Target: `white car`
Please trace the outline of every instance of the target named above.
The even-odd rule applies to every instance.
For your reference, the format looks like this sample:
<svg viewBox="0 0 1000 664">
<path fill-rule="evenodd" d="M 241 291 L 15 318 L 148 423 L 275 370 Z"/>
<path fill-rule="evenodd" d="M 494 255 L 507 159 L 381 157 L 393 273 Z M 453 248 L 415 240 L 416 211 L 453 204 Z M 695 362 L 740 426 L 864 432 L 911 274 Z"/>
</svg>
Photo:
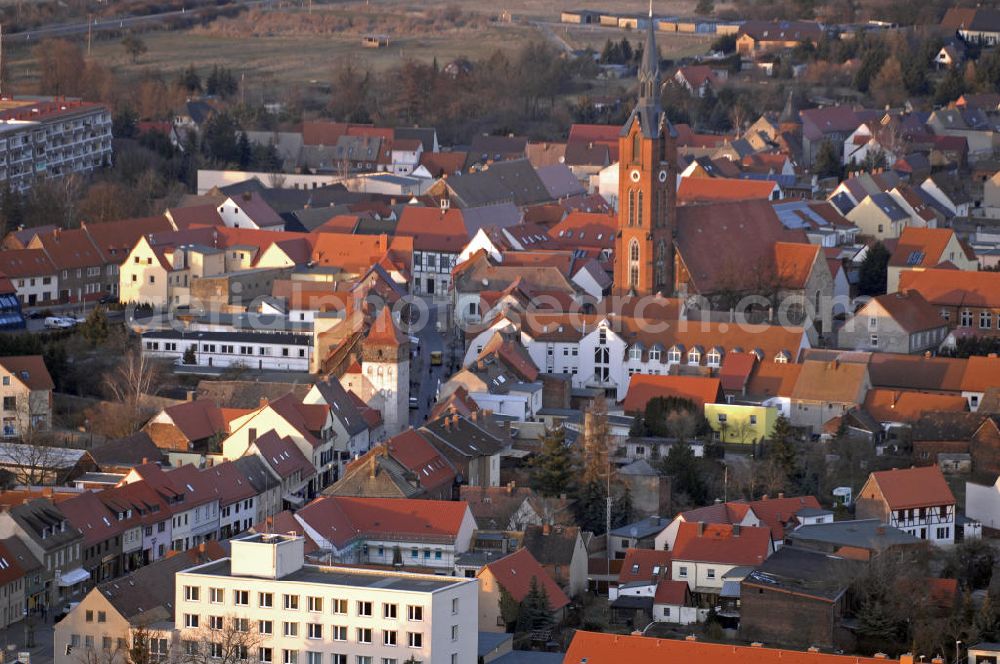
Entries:
<svg viewBox="0 0 1000 664">
<path fill-rule="evenodd" d="M 54 317 L 47 317 L 44 321 L 44 327 L 48 329 L 66 329 L 74 327 L 77 323 L 74 319 L 70 318 L 53 316 Z"/>
</svg>

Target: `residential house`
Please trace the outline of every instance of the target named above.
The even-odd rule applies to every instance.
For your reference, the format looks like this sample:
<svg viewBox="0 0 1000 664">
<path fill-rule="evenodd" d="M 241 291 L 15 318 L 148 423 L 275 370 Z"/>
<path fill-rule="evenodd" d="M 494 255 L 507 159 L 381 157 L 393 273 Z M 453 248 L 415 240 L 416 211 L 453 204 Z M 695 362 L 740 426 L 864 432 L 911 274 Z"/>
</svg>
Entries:
<svg viewBox="0 0 1000 664">
<path fill-rule="evenodd" d="M 698 610 L 694 607 L 689 584 L 680 580 L 664 579 L 657 584 L 653 598 L 653 621 L 660 622 L 688 625 L 698 621 Z"/>
<path fill-rule="evenodd" d="M 856 514 L 859 519 L 879 519 L 881 523 L 892 526 L 934 544 L 951 544 L 955 542 L 956 510 L 956 501 L 938 466 L 928 466 L 872 472 L 856 498 Z"/>
<path fill-rule="evenodd" d="M 967 42 L 980 43 L 984 45 L 995 45 L 1000 43 L 1000 10 L 988 7 L 963 8 L 955 7 L 948 9 L 941 21 L 941 27 L 954 32 Z"/>
<path fill-rule="evenodd" d="M 971 272 L 946 269 L 929 269 L 920 271 L 902 270 L 899 276 L 899 288 L 920 293 L 923 298 L 936 308 L 940 316 L 948 325 L 954 336 L 994 336 L 1000 329 L 1000 273 L 984 271 Z"/>
<path fill-rule="evenodd" d="M 345 389 L 339 380 L 328 377 L 315 382 L 303 399 L 304 404 L 325 404 L 330 410 L 334 444 L 336 450 L 352 458 L 370 449 L 372 441 L 379 439 L 378 432 L 381 427 L 381 418 L 377 410 L 372 409 L 365 405 L 356 394 Z"/>
<path fill-rule="evenodd" d="M 231 228 L 246 228 L 258 230 L 284 231 L 285 222 L 281 217 L 264 199 L 258 192 L 247 191 L 235 197 L 227 197 L 217 208 L 220 216 L 225 226 Z"/>
<path fill-rule="evenodd" d="M 246 451 L 246 456 L 256 457 L 263 465 L 272 478 L 278 482 L 278 486 L 272 490 L 276 495 L 269 496 L 267 513 L 271 515 L 285 509 L 302 506 L 308 501 L 309 487 L 313 482 L 316 472 L 314 466 L 290 436 L 281 436 L 276 432 L 271 430 L 253 439 Z M 234 463 L 238 463 L 243 459 L 235 459 Z"/>
<path fill-rule="evenodd" d="M 7 544 L 10 540 L 0 542 L 0 626 L 5 629 L 26 618 L 26 589 L 28 581 L 28 575 L 37 571 L 32 569 L 25 569 L 29 564 L 24 565 L 18 560 L 17 551 L 14 547 L 8 548 Z"/>
<path fill-rule="evenodd" d="M 737 34 L 737 51 L 740 55 L 755 58 L 764 53 L 793 48 L 802 43 L 817 44 L 824 34 L 823 26 L 819 23 L 804 21 L 768 21 L 753 20 L 743 22 Z"/>
<path fill-rule="evenodd" d="M 532 489 L 509 484 L 495 487 L 464 485 L 460 487 L 460 499 L 467 502 L 472 512 L 479 530 L 491 531 L 523 531 L 528 525 L 570 525 L 575 520 L 570 511 L 571 501 L 564 497 L 549 498 L 536 494 Z"/>
<path fill-rule="evenodd" d="M 65 516 L 70 526 L 82 534 L 82 558 L 83 566 L 90 576 L 90 584 L 95 585 L 111 578 L 119 576 L 122 570 L 122 540 L 124 529 L 122 522 L 108 508 L 105 502 L 95 492 L 85 491 L 68 500 L 60 501 L 59 509 Z"/>
<path fill-rule="evenodd" d="M 99 491 L 97 495 L 121 526 L 122 530 L 121 541 L 122 564 L 121 573 L 128 572 L 166 557 L 172 543 L 172 510 L 166 498 L 145 481 L 138 481 Z"/>
<path fill-rule="evenodd" d="M 58 301 L 59 294 L 58 281 L 58 270 L 42 249 L 12 249 L 0 251 L 0 272 L 6 276 L 14 287 L 16 294 L 22 305 L 29 306 L 54 303 Z"/>
<path fill-rule="evenodd" d="M 587 553 L 579 527 L 553 526 L 546 524 L 540 526 L 530 525 L 525 528 L 522 540 L 522 544 L 543 567 L 548 575 L 571 597 L 576 597 L 585 590 L 587 582 Z"/>
<path fill-rule="evenodd" d="M 90 579 L 90 575 L 82 565 L 82 551 L 83 535 L 73 527 L 58 506 L 46 498 L 35 498 L 20 504 L 7 507 L 0 513 L 0 538 L 17 538 L 26 546 L 31 555 L 45 567 L 40 573 L 43 589 L 39 595 L 28 599 L 28 609 L 46 607 L 54 611 L 81 595 Z"/>
<path fill-rule="evenodd" d="M 201 471 L 216 487 L 219 498 L 219 532 L 216 539 L 228 539 L 246 531 L 255 523 L 258 515 L 256 503 L 257 491 L 248 478 L 244 475 L 234 461 L 227 461 L 209 467 Z"/>
<path fill-rule="evenodd" d="M 911 215 L 898 204 L 890 193 L 878 193 L 866 197 L 855 207 L 846 213 L 846 219 L 857 226 L 862 234 L 880 240 L 889 240 L 898 238 L 911 221 Z"/>
<path fill-rule="evenodd" d="M 410 206 L 404 207 L 395 231 L 397 236 L 413 237 L 413 272 L 410 284 L 413 294 L 425 295 L 440 299 L 449 297 L 452 271 L 457 263 L 459 254 L 469 239 L 463 217 L 463 211 L 459 209 Z"/>
<path fill-rule="evenodd" d="M 467 504 L 459 501 L 446 501 L 329 496 L 317 499 L 295 513 L 295 519 L 301 524 L 305 534 L 330 553 L 331 559 L 338 562 L 389 565 L 430 569 L 450 575 L 454 569 L 456 555 L 469 550 L 476 523 Z"/>
<path fill-rule="evenodd" d="M 716 70 L 707 65 L 692 65 L 679 68 L 672 79 L 685 88 L 693 95 L 699 97 L 704 97 L 709 91 L 716 92 L 724 77 L 719 75 Z"/>
<path fill-rule="evenodd" d="M 634 548 L 654 548 L 654 544 L 671 522 L 667 519 L 659 516 L 650 516 L 632 523 L 624 525 L 614 529 L 609 533 L 608 544 L 609 557 L 616 559 L 621 559 L 625 557 L 628 550 Z"/>
<path fill-rule="evenodd" d="M 236 459 L 232 462 L 253 488 L 256 496 L 254 500 L 256 512 L 253 523 L 258 524 L 266 523 L 268 519 L 283 511 L 282 486 L 282 477 L 276 473 L 272 466 L 255 454 Z"/>
<path fill-rule="evenodd" d="M 162 463 L 166 458 L 162 452 L 145 432 L 140 431 L 129 436 L 99 444 L 90 449 L 88 453 L 96 465 L 99 472 L 125 475 L 133 468 L 147 462 Z"/>
<path fill-rule="evenodd" d="M 225 551 L 215 543 L 210 547 L 197 548 L 137 569 L 125 576 L 103 582 L 92 589 L 54 626 L 53 643 L 54 661 L 60 664 L 74 664 L 82 658 L 105 657 L 110 662 L 123 661 L 137 631 L 145 630 L 150 659 L 156 662 L 166 661 L 178 650 L 173 628 L 175 594 L 175 575 L 189 567 L 224 557 Z"/>
<path fill-rule="evenodd" d="M 222 411 L 215 402 L 208 399 L 199 399 L 185 402 L 164 408 L 147 422 L 143 430 L 159 449 L 180 452 L 193 452 L 217 454 L 220 450 L 220 442 L 227 432 L 227 424 Z"/>
<path fill-rule="evenodd" d="M 969 215 L 972 200 L 965 188 L 964 182 L 950 177 L 942 173 L 934 173 L 923 181 L 919 187 L 923 196 L 925 193 L 929 200 L 950 216 L 965 217 Z M 992 151 L 992 137 L 989 147 Z"/>
<path fill-rule="evenodd" d="M 489 632 L 507 632 L 509 625 L 500 608 L 504 605 L 501 598 L 504 593 L 520 604 L 524 601 L 533 587 L 544 589 L 554 621 L 558 624 L 562 619 L 566 608 L 570 603 L 570 599 L 533 556 L 528 549 L 523 548 L 485 565 L 477 574 L 479 593 L 479 625 L 481 630 Z"/>
<path fill-rule="evenodd" d="M 948 335 L 948 323 L 939 316 L 939 309 L 928 303 L 918 291 L 894 292 L 873 298 L 863 305 L 845 324 L 838 332 L 838 346 L 850 350 L 867 350 L 894 353 L 907 353 L 922 354 L 926 352 L 936 352 Z"/>
<path fill-rule="evenodd" d="M 0 358 L 0 396 L 2 396 L 2 434 L 4 438 L 19 438 L 29 442 L 36 432 L 47 431 L 51 426 L 54 383 L 41 356 L 9 356 Z"/>
<path fill-rule="evenodd" d="M 503 433 L 495 430 L 487 421 L 485 414 L 475 412 L 468 418 L 457 414 L 447 415 L 427 422 L 419 431 L 422 435 L 440 454 L 444 456 L 468 485 L 487 487 L 500 486 L 500 455 L 510 444 L 502 439 Z"/>
<path fill-rule="evenodd" d="M 679 526 L 673 550 L 671 579 L 687 582 L 697 604 L 706 608 L 716 601 L 723 585 L 723 576 L 735 568 L 743 566 L 755 567 L 761 565 L 774 551 L 770 528 L 724 524 L 712 524 L 683 522 Z"/>
<path fill-rule="evenodd" d="M 921 271 L 944 265 L 963 271 L 978 271 L 978 262 L 972 250 L 960 240 L 951 228 L 917 228 L 907 227 L 901 234 L 890 259 L 887 270 L 887 292 L 892 293 L 898 291 L 900 274 L 904 271 Z"/>
<path fill-rule="evenodd" d="M 803 364 L 791 395 L 791 406 L 790 421 L 793 426 L 810 428 L 813 433 L 821 433 L 826 422 L 845 413 L 863 403 L 866 394 L 871 385 L 867 367 L 863 364 L 835 361 L 805 360 Z"/>
<path fill-rule="evenodd" d="M 170 529 L 171 541 L 168 548 L 174 551 L 184 551 L 196 546 L 203 541 L 215 539 L 219 530 L 219 498 L 211 479 L 203 475 L 191 464 L 167 472 L 157 465 L 149 463 L 136 467 L 121 481 L 123 485 L 144 481 L 166 502 L 171 516 Z"/>
<path fill-rule="evenodd" d="M 813 165 L 821 147 L 825 143 L 829 142 L 838 153 L 849 135 L 857 129 L 863 121 L 855 111 L 849 106 L 833 106 L 829 107 L 803 110 L 798 113 L 802 124 L 802 136 L 803 160 L 806 165 Z"/>
<path fill-rule="evenodd" d="M 335 496 L 352 496 L 392 498 L 419 498 L 433 500 L 452 500 L 458 476 L 455 468 L 429 441 L 429 436 L 422 430 L 410 430 L 398 434 L 347 464 L 340 478 L 323 491 L 324 495 Z"/>
</svg>

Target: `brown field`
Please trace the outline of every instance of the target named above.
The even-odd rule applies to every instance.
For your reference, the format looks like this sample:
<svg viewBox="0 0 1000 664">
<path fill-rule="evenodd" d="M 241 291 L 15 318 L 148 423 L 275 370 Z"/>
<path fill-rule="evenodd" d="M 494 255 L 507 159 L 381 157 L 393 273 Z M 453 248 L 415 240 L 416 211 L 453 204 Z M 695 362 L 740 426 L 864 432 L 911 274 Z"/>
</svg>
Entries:
<svg viewBox="0 0 1000 664">
<path fill-rule="evenodd" d="M 411 58 L 428 63 L 436 58 L 441 65 L 461 56 L 474 60 L 498 49 L 512 51 L 531 40 L 546 38 L 531 22 L 546 21 L 556 35 L 576 50 L 589 47 L 599 51 L 607 40 L 627 36 L 634 41 L 642 37 L 633 32 L 611 28 L 571 26 L 558 23 L 560 10 L 581 7 L 638 13 L 649 6 L 642 0 L 596 0 L 585 2 L 565 0 L 543 3 L 533 0 L 469 0 L 460 4 L 452 0 L 424 0 L 419 3 L 397 0 L 371 0 L 370 6 L 358 1 L 326 4 L 316 0 L 313 9 L 315 16 L 332 15 L 353 17 L 355 28 L 329 34 L 268 33 L 264 36 L 240 36 L 240 31 L 215 27 L 178 31 L 154 31 L 141 35 L 149 50 L 135 64 L 130 61 L 116 38 L 94 39 L 92 56 L 110 67 L 116 74 L 127 76 L 151 69 L 174 73 L 192 64 L 204 73 L 215 64 L 227 66 L 246 78 L 248 89 L 266 90 L 329 81 L 335 65 L 348 60 L 365 69 L 384 70 Z M 511 12 L 515 21 L 505 24 L 480 19 L 483 29 L 461 28 L 443 31 L 440 26 L 417 26 L 412 33 L 392 37 L 390 47 L 375 49 L 361 48 L 359 36 L 372 28 L 370 15 L 384 15 L 394 28 L 399 25 L 399 18 L 459 6 L 466 13 L 493 19 L 503 9 Z M 9 82 L 19 91 L 30 92 L 38 74 L 29 47 L 18 45 L 5 54 Z M 661 34 L 658 41 L 664 58 L 675 58 L 704 53 L 712 39 L 704 36 Z M 690 14 L 695 0 L 658 0 L 653 4 L 658 14 Z M 307 0 L 300 0 L 291 6 L 285 1 L 288 12 L 305 16 Z"/>
</svg>

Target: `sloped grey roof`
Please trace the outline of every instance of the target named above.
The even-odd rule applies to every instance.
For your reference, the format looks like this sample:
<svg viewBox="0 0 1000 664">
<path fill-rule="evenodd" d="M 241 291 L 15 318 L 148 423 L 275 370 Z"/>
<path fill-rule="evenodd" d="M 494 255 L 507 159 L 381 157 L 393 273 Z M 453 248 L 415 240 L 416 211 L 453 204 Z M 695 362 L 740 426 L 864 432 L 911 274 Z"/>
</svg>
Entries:
<svg viewBox="0 0 1000 664">
<path fill-rule="evenodd" d="M 463 208 L 505 203 L 512 203 L 518 206 L 523 206 L 547 202 L 552 200 L 544 184 L 527 158 L 493 163 L 485 170 L 453 176 L 447 179 L 447 185 Z"/>
<path fill-rule="evenodd" d="M 330 406 L 331 412 L 342 424 L 349 435 L 353 436 L 367 429 L 367 425 L 346 390 L 337 379 L 329 377 L 321 381 L 317 381 L 315 385 L 326 403 Z"/>
</svg>

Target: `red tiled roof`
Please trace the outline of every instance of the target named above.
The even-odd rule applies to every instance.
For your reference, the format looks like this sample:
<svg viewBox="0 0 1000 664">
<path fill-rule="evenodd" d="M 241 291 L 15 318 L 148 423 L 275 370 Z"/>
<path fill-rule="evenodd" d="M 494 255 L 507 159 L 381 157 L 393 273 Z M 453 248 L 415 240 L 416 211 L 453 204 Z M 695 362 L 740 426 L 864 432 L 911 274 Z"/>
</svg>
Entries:
<svg viewBox="0 0 1000 664">
<path fill-rule="evenodd" d="M 774 181 L 727 178 L 698 178 L 686 177 L 681 179 L 677 192 L 677 201 L 682 204 L 701 202 L 734 201 L 755 199 L 770 200 L 771 196 L 777 185 Z"/>
<path fill-rule="evenodd" d="M 259 456 L 282 478 L 290 477 L 297 471 L 301 471 L 301 477 L 306 478 L 315 473 L 315 467 L 302 453 L 290 437 L 280 438 L 276 432 L 272 430 L 260 436 L 253 443 L 259 452 Z"/>
<path fill-rule="evenodd" d="M 496 561 L 488 564 L 483 568 L 490 571 L 502 587 L 512 596 L 515 601 L 522 602 L 527 596 L 530 590 L 532 580 L 536 579 L 538 585 L 545 589 L 551 609 L 555 611 L 569 604 L 570 600 L 556 582 L 547 574 L 542 566 L 527 549 L 522 548 Z"/>
<path fill-rule="evenodd" d="M 574 248 L 587 247 L 595 247 L 601 249 L 610 249 L 614 247 L 614 240 L 617 228 L 614 215 L 608 214 L 573 211 L 550 229 L 548 233 L 552 241 L 561 246 Z"/>
<path fill-rule="evenodd" d="M 660 581 L 657 585 L 654 596 L 654 604 L 663 604 L 677 606 L 682 606 L 686 605 L 689 591 L 689 587 L 687 581 L 665 579 Z"/>
<path fill-rule="evenodd" d="M 91 267 L 103 267 L 105 260 L 84 228 L 70 229 L 57 229 L 49 233 L 37 236 L 31 243 L 30 247 L 36 249 L 43 249 L 57 269 L 64 270 Z"/>
<path fill-rule="evenodd" d="M 897 245 L 890 258 L 889 265 L 895 267 L 930 267 L 949 259 L 943 255 L 948 244 L 955 235 L 953 230 L 949 228 L 920 228 L 909 226 L 904 228 L 898 240 Z"/>
<path fill-rule="evenodd" d="M 12 356 L 0 357 L 0 367 L 13 374 L 31 390 L 53 390 L 55 386 L 42 357 L 38 355 L 31 355 L 27 356 Z"/>
<path fill-rule="evenodd" d="M 663 578 L 669 578 L 672 555 L 669 551 L 629 548 L 626 553 L 618 579 L 620 584 L 639 581 L 653 581 Z M 654 575 L 656 567 L 658 573 Z"/>
<path fill-rule="evenodd" d="M 0 585 L 6 585 L 24 576 L 25 572 L 17 562 L 17 557 L 10 551 L 4 545 L 0 540 L 0 562 L 4 563 L 0 565 Z"/>
<path fill-rule="evenodd" d="M 1000 385 L 1000 358 L 993 356 L 971 356 L 967 360 L 961 383 L 962 390 L 969 392 L 985 392 L 988 388 Z"/>
<path fill-rule="evenodd" d="M 775 265 L 784 288 L 800 289 L 805 287 L 820 250 L 819 245 L 813 244 L 785 242 L 777 242 L 774 246 L 774 257 Z"/>
<path fill-rule="evenodd" d="M 743 526 L 735 526 L 727 524 L 708 524 L 688 522 L 681 522 L 679 526 L 674 545 L 673 561 L 686 561 L 709 562 L 736 565 L 759 565 L 769 556 L 771 544 L 771 532 L 768 528 Z"/>
<path fill-rule="evenodd" d="M 408 340 L 397 327 L 392 315 L 390 307 L 386 305 L 382 309 L 370 328 L 364 343 L 371 345 L 383 345 L 395 348 L 407 342 Z"/>
<path fill-rule="evenodd" d="M 467 158 L 467 152 L 436 152 L 423 151 L 420 156 L 420 165 L 425 167 L 430 173 L 432 177 L 439 177 L 443 175 L 450 175 L 462 171 L 465 162 Z"/>
<path fill-rule="evenodd" d="M 877 296 L 874 301 L 884 309 L 900 326 L 905 332 L 912 333 L 945 326 L 947 323 L 941 317 L 938 309 L 928 303 L 922 295 L 916 290 L 904 291 Z"/>
<path fill-rule="evenodd" d="M 395 230 L 396 235 L 412 237 L 414 250 L 431 251 L 458 254 L 469 241 L 462 211 L 458 209 L 443 210 L 432 207 L 405 206 Z"/>
<path fill-rule="evenodd" d="M 912 290 L 920 292 L 927 301 L 936 306 L 958 306 L 1000 308 L 1000 273 L 983 271 L 964 271 L 932 269 L 922 271 L 906 270 L 900 271 L 899 284 L 900 290 Z"/>
<path fill-rule="evenodd" d="M 752 353 L 731 353 L 725 353 L 718 375 L 722 389 L 728 391 L 742 391 L 748 384 L 749 380 L 757 361 L 756 355 Z"/>
<path fill-rule="evenodd" d="M 451 466 L 441 455 L 434 446 L 414 430 L 410 429 L 393 437 L 386 443 L 392 457 L 415 475 L 423 488 L 429 492 L 443 485 L 454 483 L 456 476 L 455 470 Z"/>
<path fill-rule="evenodd" d="M 959 394 L 950 395 L 911 391 L 874 388 L 868 391 L 863 408 L 873 417 L 881 422 L 917 422 L 925 413 L 946 411 L 959 412 L 966 411 L 968 407 L 967 399 Z"/>
<path fill-rule="evenodd" d="M 359 534 L 374 537 L 405 537 L 438 538 L 453 540 L 457 537 L 468 509 L 467 503 L 463 501 L 442 501 L 395 498 L 368 498 L 360 497 L 329 496 L 318 498 L 295 514 L 325 537 L 332 536 L 332 540 L 339 548 Z"/>
<path fill-rule="evenodd" d="M 103 256 L 106 262 L 120 264 L 124 262 L 139 239 L 153 233 L 167 231 L 173 228 L 169 220 L 163 215 L 150 217 L 136 218 L 98 223 L 81 223 L 81 228 L 85 229 Z"/>
<path fill-rule="evenodd" d="M 677 397 L 692 400 L 699 410 L 707 403 L 717 403 L 720 387 L 720 379 L 695 376 L 664 375 L 634 374 L 630 379 L 628 390 L 622 404 L 624 411 L 629 413 L 644 412 L 648 401 L 656 397 Z"/>
<path fill-rule="evenodd" d="M 748 503 L 750 508 L 762 523 L 770 528 L 774 540 L 779 541 L 784 539 L 784 525 L 792 520 L 796 513 L 805 508 L 821 509 L 821 505 L 815 496 L 765 498 Z"/>
<path fill-rule="evenodd" d="M 257 496 L 256 491 L 247 478 L 232 461 L 226 461 L 201 470 L 202 474 L 206 475 L 217 491 L 221 507 Z"/>
<path fill-rule="evenodd" d="M 956 501 L 938 466 L 931 466 L 873 472 L 870 477 L 870 481 L 874 481 L 880 490 L 891 510 L 948 505 L 954 505 Z"/>
<path fill-rule="evenodd" d="M 89 491 L 85 491 L 68 500 L 61 502 L 58 507 L 66 517 L 71 526 L 80 530 L 84 539 L 84 546 L 91 546 L 121 535 L 123 529 L 116 515 L 111 514 L 104 503 L 100 499 L 96 493 Z"/>
<path fill-rule="evenodd" d="M 215 402 L 209 399 L 200 399 L 166 407 L 163 412 L 170 417 L 174 424 L 190 442 L 209 438 L 219 433 L 224 433 L 227 427 L 221 411 Z"/>
<path fill-rule="evenodd" d="M 626 636 L 607 633 L 580 631 L 575 632 L 563 661 L 567 664 L 577 664 L 584 661 L 588 664 L 620 664 L 627 662 L 647 664 L 672 664 L 682 662 L 696 662 L 700 664 L 726 664 L 736 662 L 740 664 L 886 664 L 886 659 L 831 654 L 818 652 L 784 650 L 772 648 L 657 638 L 633 635 Z"/>
</svg>

